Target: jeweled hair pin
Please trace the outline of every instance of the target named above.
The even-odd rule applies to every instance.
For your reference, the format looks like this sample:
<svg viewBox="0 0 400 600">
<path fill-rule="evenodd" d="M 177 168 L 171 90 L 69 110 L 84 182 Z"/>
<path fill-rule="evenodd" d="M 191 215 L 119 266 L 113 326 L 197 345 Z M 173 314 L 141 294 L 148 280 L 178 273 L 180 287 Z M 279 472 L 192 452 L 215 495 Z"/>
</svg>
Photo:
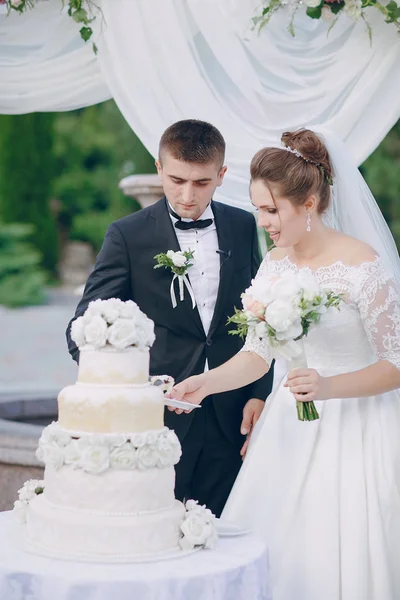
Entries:
<svg viewBox="0 0 400 600">
<path fill-rule="evenodd" d="M 282 149 L 291 153 L 302 159 L 306 162 L 314 165 L 318 167 L 324 176 L 327 182 L 330 186 L 333 186 L 333 181 L 329 174 L 327 172 L 325 168 L 322 164 L 307 158 L 296 149 L 292 149 L 290 146 L 286 146 L 282 145 Z"/>
</svg>

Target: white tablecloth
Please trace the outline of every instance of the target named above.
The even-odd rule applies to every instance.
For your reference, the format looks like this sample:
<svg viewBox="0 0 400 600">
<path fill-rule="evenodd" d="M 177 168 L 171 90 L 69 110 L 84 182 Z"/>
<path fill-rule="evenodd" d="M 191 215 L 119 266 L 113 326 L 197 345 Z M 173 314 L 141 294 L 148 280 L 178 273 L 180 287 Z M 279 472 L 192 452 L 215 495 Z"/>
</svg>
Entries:
<svg viewBox="0 0 400 600">
<path fill-rule="evenodd" d="M 155 562 L 115 565 L 81 563 L 48 559 L 24 552 L 21 548 L 16 532 L 18 526 L 11 512 L 2 512 L 0 516 L 0 600 L 271 600 L 268 579 L 268 560 L 265 545 L 257 538 L 250 534 L 236 537 L 220 538 L 215 550 L 202 550 L 180 558 Z"/>
</svg>

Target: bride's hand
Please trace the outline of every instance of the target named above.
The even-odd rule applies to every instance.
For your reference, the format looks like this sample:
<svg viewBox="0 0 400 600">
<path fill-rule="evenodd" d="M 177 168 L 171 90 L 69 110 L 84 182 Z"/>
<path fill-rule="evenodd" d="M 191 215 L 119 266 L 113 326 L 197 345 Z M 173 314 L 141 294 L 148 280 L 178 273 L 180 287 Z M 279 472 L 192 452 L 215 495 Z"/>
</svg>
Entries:
<svg viewBox="0 0 400 600">
<path fill-rule="evenodd" d="M 168 397 L 182 401 L 198 405 L 209 394 L 206 390 L 204 373 L 200 375 L 192 376 L 173 387 Z M 170 411 L 174 411 L 180 414 L 183 412 L 188 413 L 192 411 L 188 410 L 185 410 L 168 407 Z"/>
<path fill-rule="evenodd" d="M 329 378 L 323 377 L 314 369 L 304 368 L 297 368 L 289 372 L 286 383 L 285 382 L 284 387 L 288 387 L 290 391 L 294 396 L 297 401 L 306 402 L 317 400 L 325 400 L 329 398 Z"/>
</svg>

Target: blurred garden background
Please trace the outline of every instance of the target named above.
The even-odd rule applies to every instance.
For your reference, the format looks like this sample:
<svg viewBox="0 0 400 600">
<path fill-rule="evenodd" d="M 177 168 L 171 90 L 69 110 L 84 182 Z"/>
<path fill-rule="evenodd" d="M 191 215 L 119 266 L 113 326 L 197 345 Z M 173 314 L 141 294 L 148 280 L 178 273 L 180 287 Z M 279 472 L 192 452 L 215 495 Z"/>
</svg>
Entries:
<svg viewBox="0 0 400 600">
<path fill-rule="evenodd" d="M 155 172 L 154 161 L 111 101 L 72 112 L 62 113 L 35 113 L 23 115 L 0 115 L 0 304 L 11 308 L 46 303 L 47 291 L 59 287 L 62 282 L 62 265 L 68 248 L 75 243 L 81 244 L 94 259 L 101 245 L 107 226 L 115 219 L 140 209 L 139 203 L 118 189 L 118 182 L 125 176 Z M 400 120 L 376 150 L 360 168 L 378 202 L 400 248 L 400 175 Z"/>
</svg>

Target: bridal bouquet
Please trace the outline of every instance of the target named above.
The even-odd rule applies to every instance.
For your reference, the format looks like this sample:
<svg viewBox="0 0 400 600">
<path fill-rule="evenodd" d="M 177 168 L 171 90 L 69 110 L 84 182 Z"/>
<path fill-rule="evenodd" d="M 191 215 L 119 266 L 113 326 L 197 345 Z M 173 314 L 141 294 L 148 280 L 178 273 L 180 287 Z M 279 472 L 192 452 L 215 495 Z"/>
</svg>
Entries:
<svg viewBox="0 0 400 600">
<path fill-rule="evenodd" d="M 322 315 L 331 307 L 338 307 L 342 296 L 322 288 L 312 274 L 306 270 L 297 273 L 289 272 L 279 276 L 264 276 L 253 280 L 251 285 L 242 295 L 243 310 L 235 309 L 235 314 L 228 319 L 228 323 L 235 323 L 238 329 L 228 332 L 244 338 L 248 332 L 252 333 L 261 340 L 268 339 L 274 359 L 282 357 L 293 363 L 302 355 L 302 344 L 298 341 L 308 334 L 310 327 L 318 323 Z M 310 421 L 320 418 L 313 402 L 297 402 L 298 419 Z"/>
</svg>

